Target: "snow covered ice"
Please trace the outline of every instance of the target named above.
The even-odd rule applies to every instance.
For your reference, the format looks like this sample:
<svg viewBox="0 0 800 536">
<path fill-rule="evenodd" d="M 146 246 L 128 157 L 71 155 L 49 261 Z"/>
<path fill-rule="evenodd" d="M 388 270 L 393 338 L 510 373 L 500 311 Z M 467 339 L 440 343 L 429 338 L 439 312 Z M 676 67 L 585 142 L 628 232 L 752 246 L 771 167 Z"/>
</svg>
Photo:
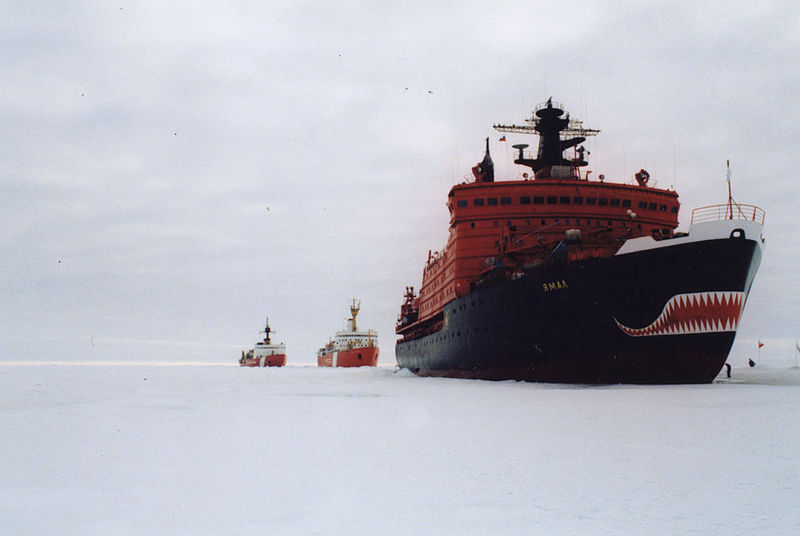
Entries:
<svg viewBox="0 0 800 536">
<path fill-rule="evenodd" d="M 733 380 L 694 386 L 575 386 L 421 378 L 389 368 L 339 369 L 291 366 L 280 369 L 245 369 L 223 366 L 11 366 L 0 366 L 0 429 L 0 533 L 9 534 L 643 534 L 800 534 L 800 475 L 797 451 L 800 434 L 800 373 L 789 368 L 779 371 L 734 369 Z"/>
</svg>

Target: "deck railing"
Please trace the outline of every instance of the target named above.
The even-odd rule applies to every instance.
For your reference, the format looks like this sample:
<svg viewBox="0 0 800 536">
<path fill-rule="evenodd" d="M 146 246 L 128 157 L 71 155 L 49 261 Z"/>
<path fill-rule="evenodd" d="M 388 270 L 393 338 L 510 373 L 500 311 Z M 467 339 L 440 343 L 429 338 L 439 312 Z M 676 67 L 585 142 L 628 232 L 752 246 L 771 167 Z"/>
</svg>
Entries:
<svg viewBox="0 0 800 536">
<path fill-rule="evenodd" d="M 723 204 L 700 207 L 693 210 L 691 224 L 731 219 L 753 221 L 764 225 L 765 211 L 755 205 L 740 204 L 732 202 L 728 204 Z"/>
</svg>

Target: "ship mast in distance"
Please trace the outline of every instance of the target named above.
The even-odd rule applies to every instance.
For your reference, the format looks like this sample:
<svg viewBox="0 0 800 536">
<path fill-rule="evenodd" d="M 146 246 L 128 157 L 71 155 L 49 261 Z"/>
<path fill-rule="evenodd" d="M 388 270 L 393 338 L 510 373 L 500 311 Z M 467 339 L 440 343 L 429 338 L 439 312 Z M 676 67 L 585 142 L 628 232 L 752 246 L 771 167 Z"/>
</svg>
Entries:
<svg viewBox="0 0 800 536">
<path fill-rule="evenodd" d="M 360 302 L 354 298 L 352 303 L 350 307 L 352 318 L 352 331 L 357 331 L 357 325 L 356 321 L 357 315 L 360 309 Z"/>
<path fill-rule="evenodd" d="M 563 158 L 563 150 L 576 146 L 585 141 L 586 137 L 598 134 L 600 130 L 584 128 L 581 121 L 570 119 L 569 114 L 562 118 L 564 114 L 563 104 L 555 103 L 549 98 L 546 103 L 538 105 L 530 118 L 525 120 L 529 125 L 492 125 L 496 131 L 506 133 L 518 133 L 539 135 L 539 144 L 536 158 L 526 158 L 522 151 L 526 147 L 522 144 L 513 146 L 520 151 L 514 162 L 532 168 L 536 177 L 554 176 L 552 167 L 564 167 L 571 168 L 589 165 L 583 158 L 583 151 L 581 147 L 577 150 L 579 158 L 571 160 Z M 567 136 L 575 136 L 568 139 L 561 139 L 561 133 Z"/>
<path fill-rule="evenodd" d="M 264 341 L 267 345 L 271 343 L 270 336 L 271 331 L 272 331 L 269 325 L 268 318 L 267 316 L 266 320 L 266 324 L 264 332 L 265 333 L 265 337 Z"/>
</svg>

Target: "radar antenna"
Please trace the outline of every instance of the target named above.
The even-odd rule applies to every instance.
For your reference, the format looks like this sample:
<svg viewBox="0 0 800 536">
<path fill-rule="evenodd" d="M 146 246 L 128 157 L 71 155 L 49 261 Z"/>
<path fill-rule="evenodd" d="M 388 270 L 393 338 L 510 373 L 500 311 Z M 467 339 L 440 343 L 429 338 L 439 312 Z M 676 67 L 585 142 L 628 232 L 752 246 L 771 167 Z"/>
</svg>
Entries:
<svg viewBox="0 0 800 536">
<path fill-rule="evenodd" d="M 526 125 L 503 125 L 499 124 L 493 125 L 493 128 L 499 132 L 506 133 L 516 133 L 538 135 L 539 133 L 536 127 L 541 121 L 541 117 L 538 117 L 536 112 L 547 107 L 549 104 L 552 108 L 563 110 L 563 105 L 559 103 L 554 103 L 549 99 L 548 102 L 543 104 L 538 105 L 529 118 L 525 119 Z M 595 136 L 601 132 L 597 129 L 591 129 L 583 127 L 583 121 L 571 118 L 567 114 L 567 126 L 561 131 L 567 136 Z"/>
<path fill-rule="evenodd" d="M 525 120 L 532 123 L 531 125 L 503 125 L 497 124 L 492 127 L 497 131 L 503 133 L 515 133 L 535 135 L 539 134 L 535 129 L 536 118 Z M 568 136 L 594 136 L 600 133 L 600 130 L 594 129 L 584 128 L 581 120 L 570 119 L 567 127 L 561 132 Z"/>
</svg>

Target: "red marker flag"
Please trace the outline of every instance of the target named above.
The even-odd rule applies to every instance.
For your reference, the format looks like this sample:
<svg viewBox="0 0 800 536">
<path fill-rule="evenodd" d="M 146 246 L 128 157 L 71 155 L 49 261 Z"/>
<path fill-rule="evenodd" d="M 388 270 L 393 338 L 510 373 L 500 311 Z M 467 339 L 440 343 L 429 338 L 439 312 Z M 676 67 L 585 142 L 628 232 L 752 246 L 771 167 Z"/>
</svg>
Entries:
<svg viewBox="0 0 800 536">
<path fill-rule="evenodd" d="M 758 347 L 759 349 L 764 346 L 764 343 L 759 340 L 758 341 Z"/>
<path fill-rule="evenodd" d="M 506 137 L 504 136 L 502 136 L 499 140 L 500 142 L 504 142 L 506 141 Z"/>
</svg>

